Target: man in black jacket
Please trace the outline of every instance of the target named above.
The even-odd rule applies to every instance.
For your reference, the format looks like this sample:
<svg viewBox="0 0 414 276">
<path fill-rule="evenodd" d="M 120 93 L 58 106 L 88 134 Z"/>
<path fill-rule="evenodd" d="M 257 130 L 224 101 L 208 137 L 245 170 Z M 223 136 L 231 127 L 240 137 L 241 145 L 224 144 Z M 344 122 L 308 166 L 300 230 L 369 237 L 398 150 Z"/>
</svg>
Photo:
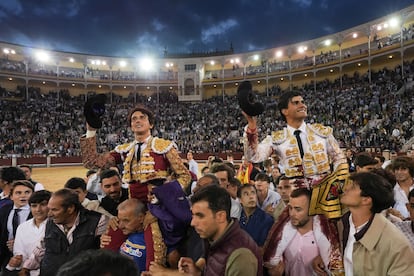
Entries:
<svg viewBox="0 0 414 276">
<path fill-rule="evenodd" d="M 100 175 L 101 187 L 102 191 L 107 195 L 102 198 L 100 206 L 110 213 L 114 216 L 117 216 L 117 208 L 120 203 L 128 199 L 128 189 L 122 187 L 122 182 L 120 177 L 117 171 L 110 169 L 101 172 Z"/>
<path fill-rule="evenodd" d="M 31 218 L 32 216 L 29 204 L 29 199 L 34 190 L 33 186 L 28 180 L 16 180 L 11 185 L 10 192 L 12 203 L 7 205 L 0 209 L 0 255 L 1 269 L 5 267 L 12 256 L 14 239 L 18 225 Z"/>
<path fill-rule="evenodd" d="M 40 266 L 40 274 L 46 276 L 55 275 L 60 267 L 65 263 L 73 258 L 80 252 L 89 249 L 99 249 L 99 237 L 105 232 L 107 223 L 107 217 L 96 212 L 83 208 L 79 201 L 77 194 L 68 189 L 62 189 L 55 192 L 50 199 L 48 204 L 49 212 L 49 220 L 47 223 L 44 237 L 40 244 L 36 247 L 32 255 L 23 265 L 23 270 L 27 272 Z"/>
</svg>

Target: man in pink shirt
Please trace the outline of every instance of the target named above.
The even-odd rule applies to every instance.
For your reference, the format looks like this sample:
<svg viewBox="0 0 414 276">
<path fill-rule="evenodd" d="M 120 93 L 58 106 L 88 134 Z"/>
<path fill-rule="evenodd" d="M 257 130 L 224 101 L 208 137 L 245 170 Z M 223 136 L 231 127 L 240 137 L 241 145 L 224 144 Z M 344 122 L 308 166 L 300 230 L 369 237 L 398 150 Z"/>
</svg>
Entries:
<svg viewBox="0 0 414 276">
<path fill-rule="evenodd" d="M 280 229 L 273 251 L 269 260 L 265 265 L 268 269 L 270 275 L 300 275 L 312 275 L 314 272 L 312 266 L 312 260 L 320 255 L 326 268 L 329 268 L 330 254 L 334 251 L 339 253 L 339 247 L 332 248 L 332 243 L 321 228 L 321 220 L 327 220 L 324 216 L 320 215 L 313 216 L 309 216 L 309 208 L 311 195 L 311 191 L 306 188 L 300 188 L 293 191 L 290 196 L 288 207 L 290 219 L 287 223 L 278 223 L 273 226 Z M 265 251 L 272 249 L 268 246 Z"/>
</svg>

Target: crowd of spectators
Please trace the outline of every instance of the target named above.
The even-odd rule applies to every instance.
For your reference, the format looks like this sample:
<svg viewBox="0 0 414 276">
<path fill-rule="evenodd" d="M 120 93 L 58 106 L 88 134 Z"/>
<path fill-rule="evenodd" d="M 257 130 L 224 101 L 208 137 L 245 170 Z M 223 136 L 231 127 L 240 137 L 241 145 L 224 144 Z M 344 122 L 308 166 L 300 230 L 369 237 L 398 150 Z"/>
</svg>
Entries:
<svg viewBox="0 0 414 276">
<path fill-rule="evenodd" d="M 303 89 L 308 108 L 309 122 L 318 122 L 333 127 L 337 138 L 342 147 L 352 148 L 359 150 L 367 147 L 376 148 L 381 150 L 400 151 L 402 147 L 414 134 L 413 124 L 414 114 L 411 104 L 413 100 L 412 90 L 402 85 L 408 81 L 401 79 L 401 67 L 392 70 L 384 69 L 372 74 L 372 82 L 369 84 L 367 75 L 344 76 L 341 90 L 339 80 L 332 82 L 327 80 L 319 83 L 315 92 L 313 83 L 295 89 Z M 108 93 L 111 104 L 107 104 L 103 128 L 98 131 L 100 150 L 112 149 L 116 145 L 130 139 L 132 135 L 125 127 L 127 113 L 136 103 L 142 103 L 150 107 L 157 115 L 154 135 L 175 141 L 182 152 L 192 151 L 198 153 L 240 152 L 243 148 L 240 139 L 245 122 L 242 116 L 235 96 L 224 95 L 210 98 L 199 102 L 179 102 L 176 94 L 164 90 L 157 95 L 145 96 L 132 93 L 126 98 L 112 93 Z M 62 90 L 58 92 L 41 93 L 40 88 L 29 88 L 28 99 L 10 101 L 3 93 L 0 102 L 0 152 L 2 156 L 11 155 L 26 156 L 55 154 L 59 156 L 79 156 L 79 138 L 85 131 L 85 122 L 83 114 L 83 106 L 87 95 L 71 96 L 68 90 Z M 265 113 L 259 117 L 263 135 L 267 135 L 282 127 L 284 123 L 276 107 L 278 95 L 283 92 L 276 86 L 270 91 L 262 93 L 260 97 L 267 107 Z M 407 76 L 413 72 L 414 65 L 406 63 L 404 69 Z M 24 86 L 15 91 L 25 91 Z"/>
</svg>

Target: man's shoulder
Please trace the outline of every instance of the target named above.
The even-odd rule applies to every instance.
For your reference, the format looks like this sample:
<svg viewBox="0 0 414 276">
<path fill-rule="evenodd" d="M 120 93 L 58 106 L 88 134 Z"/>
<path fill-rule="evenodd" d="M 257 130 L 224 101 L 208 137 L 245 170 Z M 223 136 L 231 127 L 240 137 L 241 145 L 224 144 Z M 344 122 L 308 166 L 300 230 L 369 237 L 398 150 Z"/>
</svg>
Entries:
<svg viewBox="0 0 414 276">
<path fill-rule="evenodd" d="M 260 260 L 256 256 L 249 248 L 241 247 L 237 249 L 232 251 L 229 256 L 226 263 L 226 272 L 230 275 L 257 275 L 259 270 L 259 265 L 262 265 Z"/>
<path fill-rule="evenodd" d="M 100 206 L 100 201 L 98 200 L 92 200 L 85 198 L 85 203 L 84 207 L 89 210 L 93 210 Z"/>
<path fill-rule="evenodd" d="M 100 219 L 102 215 L 102 214 L 98 212 L 93 210 L 89 210 L 85 208 L 82 208 L 80 211 L 80 216 L 85 218 L 85 220 L 87 220 L 91 218 Z"/>
<path fill-rule="evenodd" d="M 314 124 L 307 124 L 307 128 L 308 128 L 314 132 L 317 135 L 321 137 L 325 138 L 332 134 L 333 130 L 331 127 L 322 125 L 323 124 L 316 123 Z"/>
<path fill-rule="evenodd" d="M 134 144 L 133 142 L 130 142 L 122 144 L 116 146 L 114 150 L 115 152 L 120 153 L 125 153 L 130 151 Z"/>
<path fill-rule="evenodd" d="M 34 218 L 31 218 L 25 221 L 20 224 L 19 224 L 18 228 L 25 229 L 37 228 L 37 227 L 34 223 Z"/>
<path fill-rule="evenodd" d="M 286 127 L 285 127 L 282 129 L 277 131 L 273 131 L 271 134 L 272 143 L 277 144 L 277 145 L 281 144 L 286 141 L 286 140 L 288 136 L 288 132 Z M 268 139 L 267 137 L 266 139 Z"/>
<path fill-rule="evenodd" d="M 2 218 L 6 216 L 8 216 L 8 215 L 13 208 L 13 201 L 9 199 L 5 199 L 7 198 L 1 200 L 7 201 L 2 207 L 1 205 L 0 212 L 0 218 Z"/>
<path fill-rule="evenodd" d="M 277 198 L 275 199 L 280 199 L 281 197 L 279 193 L 273 190 L 269 189 L 268 192 L 269 195 L 272 199 Z"/>
<path fill-rule="evenodd" d="M 166 153 L 174 147 L 177 148 L 177 147 L 173 141 L 167 140 L 162 138 L 154 137 L 151 142 L 151 150 L 158 154 L 164 154 Z"/>
</svg>

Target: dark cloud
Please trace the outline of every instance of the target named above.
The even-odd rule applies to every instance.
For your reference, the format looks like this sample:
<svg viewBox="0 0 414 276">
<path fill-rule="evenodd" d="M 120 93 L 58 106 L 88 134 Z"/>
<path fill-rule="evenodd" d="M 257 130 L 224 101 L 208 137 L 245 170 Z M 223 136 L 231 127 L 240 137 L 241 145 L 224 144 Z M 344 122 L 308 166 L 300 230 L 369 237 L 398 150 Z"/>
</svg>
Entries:
<svg viewBox="0 0 414 276">
<path fill-rule="evenodd" d="M 72 51 L 99 55 L 136 56 L 143 52 L 147 52 L 161 55 L 165 47 L 171 52 L 179 52 L 227 50 L 232 42 L 236 52 L 253 51 L 285 45 L 315 38 L 356 26 L 414 4 L 414 0 L 356 0 L 340 1 L 318 0 L 228 0 L 224 1 L 164 0 L 143 1 L 133 0 L 38 0 L 34 1 L 12 0 L 0 1 L 1 40 L 8 42 L 63 51 Z"/>
</svg>

